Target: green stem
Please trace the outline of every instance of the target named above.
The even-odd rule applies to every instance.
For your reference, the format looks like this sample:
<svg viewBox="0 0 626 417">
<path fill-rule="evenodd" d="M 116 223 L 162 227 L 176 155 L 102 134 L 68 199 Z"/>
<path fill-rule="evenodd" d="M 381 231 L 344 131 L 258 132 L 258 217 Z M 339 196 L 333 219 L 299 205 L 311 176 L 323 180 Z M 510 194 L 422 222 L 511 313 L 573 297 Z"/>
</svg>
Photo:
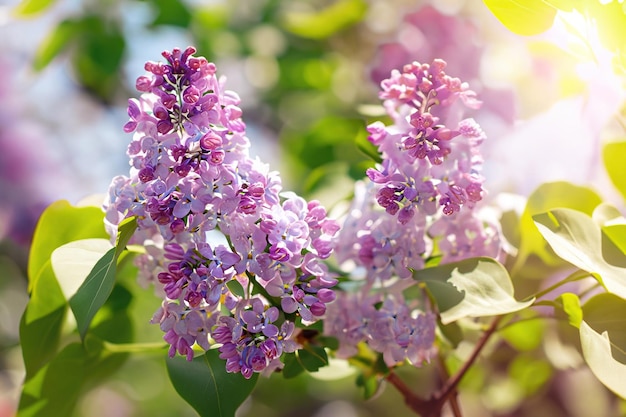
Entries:
<svg viewBox="0 0 626 417">
<path fill-rule="evenodd" d="M 169 346 L 163 342 L 143 343 L 136 343 L 118 344 L 104 341 L 103 344 L 104 347 L 107 351 L 115 353 L 135 353 L 160 352 L 165 350 Z"/>
<path fill-rule="evenodd" d="M 569 276 L 564 279 L 554 284 L 549 287 L 534 294 L 525 298 L 523 301 L 528 301 L 532 299 L 536 299 L 541 297 L 549 293 L 567 283 L 577 281 L 589 277 L 591 274 L 585 271 L 579 270 L 569 275 Z"/>
</svg>

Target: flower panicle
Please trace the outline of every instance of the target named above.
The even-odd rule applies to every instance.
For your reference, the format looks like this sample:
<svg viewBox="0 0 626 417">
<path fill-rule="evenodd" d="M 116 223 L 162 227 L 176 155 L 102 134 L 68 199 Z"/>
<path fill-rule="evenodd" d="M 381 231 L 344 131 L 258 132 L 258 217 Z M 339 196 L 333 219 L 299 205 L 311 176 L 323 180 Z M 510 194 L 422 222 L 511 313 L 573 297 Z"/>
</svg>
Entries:
<svg viewBox="0 0 626 417">
<path fill-rule="evenodd" d="M 340 340 L 338 355 L 348 357 L 357 353 L 357 346 L 367 345 L 371 350 L 380 353 L 388 366 L 404 363 L 420 366 L 432 357 L 434 348 L 436 317 L 426 296 L 415 296 L 418 273 L 430 261 L 445 263 L 477 256 L 499 257 L 501 253 L 501 237 L 499 228 L 476 210 L 484 195 L 480 146 L 486 135 L 472 118 L 461 119 L 463 108 L 477 108 L 480 104 L 467 84 L 445 74 L 445 61 L 437 59 L 430 64 L 411 63 L 391 72 L 390 77 L 382 81 L 379 95 L 392 122 L 389 126 L 377 120 L 367 127 L 369 141 L 377 147 L 382 159 L 381 164 L 367 170 L 367 179 L 356 184 L 352 205 L 343 223 L 335 253 L 340 265 L 359 274 L 362 278 L 357 288 L 339 294 L 324 323 L 325 333 Z M 411 297 L 405 296 L 407 288 Z"/>
<path fill-rule="evenodd" d="M 220 344 L 220 351 L 229 372 L 239 372 L 248 378 L 254 373 L 281 366 L 279 358 L 283 352 L 292 352 L 297 347 L 295 321 L 311 324 L 324 316 L 327 304 L 334 299 L 336 280 L 323 262 L 333 251 L 339 227 L 319 202 L 306 200 L 293 193 L 283 193 L 280 175 L 249 154 L 249 142 L 238 95 L 225 89 L 225 78 L 218 78 L 215 64 L 195 55 L 196 49 L 191 47 L 163 52 L 164 62 L 146 62 L 146 74 L 137 78 L 136 85 L 141 97 L 129 100 L 128 110 L 129 120 L 123 129 L 134 136 L 127 151 L 130 161 L 130 175 L 117 177 L 112 181 L 105 205 L 107 226 L 114 237 L 116 227 L 125 217 L 137 216 L 138 228 L 132 240 L 147 247 L 147 253 L 137 258 L 143 280 L 154 283 L 163 297 L 163 304 L 151 321 L 159 324 L 170 347 L 170 356 L 179 354 L 192 359 L 194 345 L 208 350 L 212 344 Z"/>
</svg>

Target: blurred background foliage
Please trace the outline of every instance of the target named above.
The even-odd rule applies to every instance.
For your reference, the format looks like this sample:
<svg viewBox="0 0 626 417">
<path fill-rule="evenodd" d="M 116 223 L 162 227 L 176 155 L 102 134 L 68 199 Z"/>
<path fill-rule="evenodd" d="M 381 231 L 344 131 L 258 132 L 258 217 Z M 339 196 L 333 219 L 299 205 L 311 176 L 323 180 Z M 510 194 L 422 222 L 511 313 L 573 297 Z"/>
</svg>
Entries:
<svg viewBox="0 0 626 417">
<path fill-rule="evenodd" d="M 590 108 L 600 100 L 613 113 L 623 104 L 623 85 L 609 83 L 605 72 L 584 73 L 576 65 L 601 59 L 587 40 L 564 45 L 539 35 L 554 23 L 553 7 L 546 12 L 529 33 L 526 25 L 515 34 L 503 27 L 480 0 L 30 0 L 11 2 L 1 8 L 0 33 L 0 147 L 1 190 L 0 221 L 0 417 L 13 416 L 24 370 L 18 340 L 18 323 L 26 302 L 26 254 L 36 219 L 46 205 L 61 197 L 75 201 L 94 193 L 104 193 L 111 176 L 128 171 L 124 150 L 128 141 L 122 132 L 127 98 L 135 96 L 134 79 L 143 72 L 143 61 L 159 59 L 161 50 L 194 45 L 200 54 L 215 62 L 231 88 L 239 93 L 254 151 L 282 173 L 286 188 L 334 205 L 349 197 L 354 183 L 373 162 L 365 138 L 365 125 L 382 114 L 377 97 L 378 84 L 392 69 L 412 60 L 427 62 L 439 56 L 449 62 L 449 73 L 469 82 L 486 104 L 474 115 L 491 138 L 500 138 L 500 144 L 486 145 L 486 176 L 493 174 L 491 193 L 510 192 L 528 195 L 542 180 L 561 179 L 603 187 L 605 180 L 591 156 L 599 153 L 599 141 L 614 134 L 609 115 L 583 114 L 584 130 L 570 120 L 581 107 L 555 115 L 550 112 L 559 100 L 582 96 Z M 557 336 L 556 325 L 528 318 L 508 328 L 488 350 L 489 359 L 471 370 L 462 384 L 465 415 L 522 416 L 626 416 L 625 404 L 617 400 L 582 367 L 578 351 Z M 355 374 L 339 363 L 319 374 L 283 379 L 279 374 L 263 380 L 240 411 L 240 416 L 411 416 L 394 389 L 386 389 L 365 402 Z M 166 375 L 162 351 L 129 356 L 107 383 L 86 392 L 79 403 L 76 416 L 194 416 L 193 410 L 175 393 Z M 147 323 L 159 304 L 151 289 L 140 288 L 130 267 L 116 286 L 117 299 L 131 304 L 132 317 L 116 318 L 114 304 L 102 310 L 100 319 L 105 340 L 124 327 L 116 337 L 148 343 L 161 341 L 161 330 Z M 626 16 L 621 2 L 542 2 L 565 9 L 587 10 L 598 19 L 599 39 L 611 53 L 611 74 L 621 74 L 626 60 Z M 415 390 L 429 391 L 439 380 L 434 367 L 400 370 Z M 472 343 L 471 331 L 446 364 L 451 371 L 461 364 Z M 520 139 L 512 131 L 519 121 L 544 117 Z M 565 31 L 579 40 L 586 30 L 565 24 Z M 561 158 L 555 158 L 548 140 L 554 140 Z M 562 127 L 564 120 L 574 126 L 569 131 Z M 522 158 L 534 158 L 540 169 Z"/>
</svg>

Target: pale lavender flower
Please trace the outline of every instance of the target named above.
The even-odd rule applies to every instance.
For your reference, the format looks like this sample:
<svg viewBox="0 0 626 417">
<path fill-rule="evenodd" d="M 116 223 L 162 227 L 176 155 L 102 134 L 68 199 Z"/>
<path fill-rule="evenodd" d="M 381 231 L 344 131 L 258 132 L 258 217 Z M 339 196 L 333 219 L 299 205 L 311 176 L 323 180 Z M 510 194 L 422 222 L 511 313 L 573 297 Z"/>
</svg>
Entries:
<svg viewBox="0 0 626 417">
<path fill-rule="evenodd" d="M 393 124 L 387 126 L 380 122 L 371 123 L 367 128 L 370 142 L 376 146 L 383 162 L 367 171 L 367 180 L 356 184 L 354 199 L 345 219 L 335 252 L 341 265 L 353 269 L 347 274 L 363 272 L 364 280 L 357 293 L 341 294 L 329 308 L 324 331 L 340 340 L 340 352 L 354 353 L 359 342 L 366 342 L 372 350 L 381 353 L 388 366 L 406 362 L 419 366 L 432 356 L 436 315 L 429 311 L 427 300 L 405 300 L 403 291 L 417 284 L 415 272 L 423 268 L 428 260 L 435 259 L 443 263 L 479 256 L 499 257 L 501 253 L 501 239 L 498 227 L 482 218 L 476 208 L 484 196 L 480 146 L 486 136 L 476 121 L 470 118 L 458 120 L 458 106 L 473 109 L 481 104 L 467 84 L 445 73 L 446 63 L 438 58 L 430 64 L 412 63 L 391 72 L 390 77 L 382 81 L 380 96 Z"/>
<path fill-rule="evenodd" d="M 336 302 L 329 306 L 329 314 L 324 323 L 324 333 L 337 338 L 339 342 L 338 357 L 348 358 L 356 354 L 358 343 L 366 343 L 373 351 L 381 353 L 387 366 L 394 366 L 406 362 L 418 367 L 429 361 L 435 351 L 433 347 L 435 336 L 436 316 L 431 313 L 425 313 L 406 302 L 400 294 L 393 290 L 386 295 L 369 285 L 364 285 L 357 291 L 352 293 L 342 292 Z"/>
</svg>

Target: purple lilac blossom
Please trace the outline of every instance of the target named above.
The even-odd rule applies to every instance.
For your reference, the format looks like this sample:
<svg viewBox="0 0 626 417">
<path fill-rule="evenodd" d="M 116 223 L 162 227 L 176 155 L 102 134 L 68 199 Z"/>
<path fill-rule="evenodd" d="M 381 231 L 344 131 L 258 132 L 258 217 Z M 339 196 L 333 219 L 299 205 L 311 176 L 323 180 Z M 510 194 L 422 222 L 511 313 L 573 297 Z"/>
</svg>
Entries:
<svg viewBox="0 0 626 417">
<path fill-rule="evenodd" d="M 331 255 L 339 228 L 336 221 L 328 218 L 325 209 L 316 201 L 307 201 L 293 193 L 282 192 L 281 177 L 266 165 L 249 155 L 249 144 L 237 94 L 224 88 L 225 78 L 217 78 L 215 65 L 204 58 L 194 56 L 195 48 L 163 52 L 166 63 L 148 62 L 145 66 L 147 74 L 137 78 L 136 87 L 142 93 L 139 99 L 129 99 L 128 111 L 129 119 L 123 130 L 134 135 L 127 152 L 130 159 L 130 175 L 113 178 L 105 205 L 107 227 L 114 237 L 118 224 L 126 217 L 137 216 L 138 227 L 130 243 L 144 246 L 147 253 L 137 256 L 142 281 L 155 283 L 164 300 L 151 322 L 159 324 L 170 347 L 170 357 L 177 353 L 192 360 L 195 346 L 207 350 L 217 343 L 228 372 L 239 372 L 248 379 L 255 372 L 281 367 L 280 355 L 297 349 L 295 321 L 310 325 L 324 316 L 327 304 L 334 300 L 336 281 L 322 261 Z M 222 237 L 216 243 L 215 233 Z"/>
<path fill-rule="evenodd" d="M 376 84 L 384 80 L 394 68 L 399 68 L 416 57 L 420 57 L 423 63 L 439 58 L 446 60 L 448 72 L 453 73 L 472 85 L 483 99 L 485 103 L 477 114 L 483 121 L 488 120 L 490 132 L 494 129 L 502 130 L 504 126 L 500 126 L 495 120 L 509 127 L 513 125 L 517 115 L 513 88 L 501 86 L 497 88 L 491 87 L 484 80 L 481 71 L 486 50 L 484 29 L 476 24 L 476 18 L 468 11 L 452 15 L 443 13 L 431 5 L 422 5 L 415 11 L 404 16 L 396 31 L 396 37 L 378 48 L 377 55 L 371 71 L 371 77 Z M 500 35 L 504 36 L 511 35 L 505 29 Z M 494 29 L 493 25 L 488 25 L 490 31 Z"/>
<path fill-rule="evenodd" d="M 340 265 L 363 277 L 356 291 L 340 292 L 335 303 L 329 305 L 324 329 L 326 334 L 337 337 L 340 345 L 337 354 L 343 358 L 355 354 L 358 344 L 365 343 L 373 350 L 380 353 L 389 367 L 406 362 L 418 367 L 429 360 L 434 351 L 436 315 L 430 310 L 427 298 L 407 299 L 402 292 L 418 283 L 412 278 L 415 271 L 423 268 L 428 259 L 437 258 L 443 263 L 479 256 L 500 257 L 502 241 L 499 227 L 482 214 L 479 206 L 483 196 L 482 158 L 479 147 L 486 137 L 479 125 L 472 119 L 459 119 L 461 107 L 476 109 L 480 103 L 466 83 L 445 74 L 445 61 L 436 59 L 430 64 L 412 63 L 403 67 L 402 71 L 393 70 L 390 77 L 382 81 L 380 96 L 393 123 L 389 127 L 378 121 L 368 125 L 369 139 L 378 149 L 383 162 L 367 172 L 367 180 L 357 183 L 352 205 L 343 223 L 335 253 Z"/>
</svg>

